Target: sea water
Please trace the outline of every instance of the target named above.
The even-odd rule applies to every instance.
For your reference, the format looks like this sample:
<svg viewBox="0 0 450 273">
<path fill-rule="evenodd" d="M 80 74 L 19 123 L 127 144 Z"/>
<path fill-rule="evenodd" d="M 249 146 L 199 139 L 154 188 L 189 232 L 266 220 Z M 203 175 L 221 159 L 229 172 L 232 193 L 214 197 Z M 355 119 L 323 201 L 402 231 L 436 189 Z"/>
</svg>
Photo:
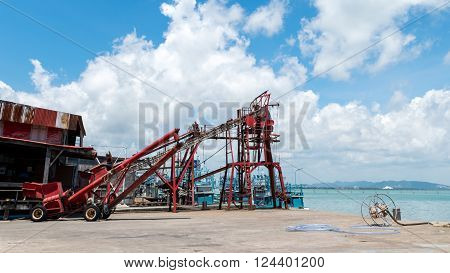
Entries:
<svg viewBox="0 0 450 273">
<path fill-rule="evenodd" d="M 342 212 L 356 215 L 360 215 L 361 211 L 361 204 L 367 196 L 372 196 L 376 194 L 387 194 L 395 203 L 397 208 L 401 209 L 402 220 L 433 221 L 450 221 L 450 190 L 369 190 L 313 189 L 304 189 L 304 199 L 305 207 L 316 210 Z"/>
</svg>

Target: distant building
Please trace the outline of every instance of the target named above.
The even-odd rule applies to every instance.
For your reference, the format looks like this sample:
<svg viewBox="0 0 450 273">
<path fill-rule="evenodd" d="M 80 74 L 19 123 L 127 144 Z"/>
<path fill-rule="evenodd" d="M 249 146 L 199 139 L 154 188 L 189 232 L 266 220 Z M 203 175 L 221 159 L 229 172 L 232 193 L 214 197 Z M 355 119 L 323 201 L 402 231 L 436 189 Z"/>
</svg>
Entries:
<svg viewBox="0 0 450 273">
<path fill-rule="evenodd" d="M 40 182 L 45 183 L 55 181 L 62 182 L 64 189 L 75 188 L 79 187 L 78 176 L 84 161 L 91 162 L 96 156 L 95 150 L 91 147 L 83 147 L 83 139 L 86 133 L 81 116 L 47 109 L 0 100 L 0 189 L 20 189 L 22 182 Z M 2 191 L 0 195 L 2 199 Z"/>
</svg>

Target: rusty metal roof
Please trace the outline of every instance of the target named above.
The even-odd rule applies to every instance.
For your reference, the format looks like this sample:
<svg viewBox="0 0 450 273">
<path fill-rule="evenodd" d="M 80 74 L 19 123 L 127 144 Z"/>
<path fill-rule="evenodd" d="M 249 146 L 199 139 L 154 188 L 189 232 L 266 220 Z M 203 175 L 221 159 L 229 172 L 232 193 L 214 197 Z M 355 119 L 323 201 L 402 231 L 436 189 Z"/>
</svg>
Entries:
<svg viewBox="0 0 450 273">
<path fill-rule="evenodd" d="M 48 127 L 58 128 L 68 130 L 77 131 L 79 136 L 85 136 L 86 134 L 81 116 L 42 108 L 0 100 L 0 120 Z"/>
</svg>

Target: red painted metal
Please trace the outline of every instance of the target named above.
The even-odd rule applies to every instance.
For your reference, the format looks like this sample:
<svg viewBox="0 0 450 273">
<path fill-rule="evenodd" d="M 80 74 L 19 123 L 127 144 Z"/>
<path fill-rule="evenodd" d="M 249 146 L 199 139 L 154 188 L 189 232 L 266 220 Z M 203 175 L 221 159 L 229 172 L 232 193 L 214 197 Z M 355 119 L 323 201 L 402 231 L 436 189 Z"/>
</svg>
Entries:
<svg viewBox="0 0 450 273">
<path fill-rule="evenodd" d="M 173 155 L 171 159 L 171 184 L 169 185 L 171 189 L 172 207 L 172 211 L 175 212 L 176 212 L 177 204 L 177 198 L 176 193 L 177 195 L 176 182 L 176 178 L 177 180 L 175 173 L 176 173 L 175 160 L 175 155 Z"/>
<path fill-rule="evenodd" d="M 47 137 L 45 142 L 51 144 L 63 144 L 63 136 L 62 138 L 63 133 L 62 129 L 57 128 L 53 128 L 49 127 L 47 131 Z"/>
<path fill-rule="evenodd" d="M 197 138 L 202 141 L 208 139 L 225 139 L 226 146 L 225 166 L 198 177 L 190 177 L 188 183 L 184 183 L 183 192 L 187 192 L 191 204 L 194 204 L 194 181 L 200 180 L 225 170 L 225 174 L 220 201 L 224 195 L 229 209 L 232 204 L 240 203 L 242 208 L 244 196 L 248 201 L 248 207 L 253 210 L 253 193 L 252 172 L 259 167 L 267 167 L 270 179 L 270 190 L 272 194 L 274 208 L 278 204 L 287 204 L 286 193 L 281 168 L 278 162 L 273 161 L 271 145 L 279 135 L 273 134 L 274 122 L 270 115 L 269 107 L 274 106 L 270 104 L 270 94 L 266 91 L 256 98 L 249 107 L 238 110 L 237 118 L 228 121 L 207 131 L 192 131 L 184 135 L 186 142 L 194 142 Z M 195 151 L 187 158 L 187 153 L 177 155 L 172 158 L 169 170 L 169 179 L 159 171 L 155 173 L 159 179 L 168 186 L 171 191 L 171 196 L 172 211 L 176 212 L 177 201 L 184 200 L 176 195 L 185 173 L 190 167 L 192 176 L 193 166 L 189 162 L 194 155 Z M 224 187 L 227 179 L 229 187 Z M 194 124 L 192 128 L 199 127 Z M 230 173 L 226 172 L 230 168 Z M 238 192 L 234 191 L 238 188 Z"/>
<path fill-rule="evenodd" d="M 191 172 L 193 169 L 193 163 L 195 154 L 198 148 L 199 143 L 192 148 L 185 151 L 183 158 L 177 166 L 176 156 L 174 153 L 171 158 L 170 171 L 170 181 L 159 171 L 155 172 L 156 176 L 165 184 L 169 187 L 170 191 L 170 195 L 172 207 L 172 212 L 176 212 L 177 208 L 177 194 L 180 184 L 185 177 L 188 169 L 192 167 Z M 190 181 L 191 185 L 187 184 L 192 190 L 194 181 L 192 177 Z M 180 171 L 178 177 L 175 173 L 178 168 Z"/>
<path fill-rule="evenodd" d="M 194 159 L 195 154 L 199 145 L 198 143 L 197 145 L 192 148 L 190 152 L 190 156 L 185 164 L 182 165 L 182 169 L 180 174 L 177 178 L 174 176 L 175 179 L 173 181 L 172 192 L 173 208 L 173 212 L 176 212 L 177 204 L 177 194 L 178 188 L 181 182 L 184 177 L 189 166 L 190 166 Z M 187 152 L 186 150 L 186 154 L 187 156 Z M 184 163 L 184 159 L 183 162 Z"/>
<path fill-rule="evenodd" d="M 194 206 L 195 206 L 195 176 L 194 169 L 195 165 L 194 164 L 194 160 L 192 160 L 191 162 L 190 171 L 191 169 L 190 178 L 190 182 L 188 186 L 188 192 L 190 192 L 191 201 L 191 205 Z"/>
<path fill-rule="evenodd" d="M 27 124 L 18 123 L 6 121 L 3 124 L 3 136 L 8 137 L 22 139 L 30 139 L 31 127 L 31 125 Z"/>
<path fill-rule="evenodd" d="M 49 196 L 53 195 L 58 194 L 62 191 L 62 187 L 60 182 L 54 182 L 51 184 L 45 184 L 33 182 L 27 182 L 23 183 L 23 193 L 24 197 L 31 199 L 43 199 Z"/>
<path fill-rule="evenodd" d="M 97 177 L 88 185 L 80 190 L 69 198 L 69 202 L 74 203 L 85 202 L 85 194 L 86 194 L 95 188 L 109 180 L 113 174 L 117 173 L 123 170 L 131 164 L 149 153 L 157 147 L 167 141 L 172 137 L 177 138 L 177 134 L 180 129 L 174 129 L 156 141 L 146 147 L 141 151 L 137 153 L 131 157 L 125 160 L 116 166 L 108 172 L 104 172 L 104 170 L 100 170 L 104 173 Z"/>
<path fill-rule="evenodd" d="M 63 192 L 63 190 L 61 182 L 54 182 L 46 184 L 30 182 L 23 183 L 22 191 L 25 197 L 31 199 L 42 199 L 49 214 L 53 214 L 62 213 L 64 210 L 64 206 L 63 202 L 67 196 L 68 192 Z"/>
<path fill-rule="evenodd" d="M 129 186 L 116 198 L 109 203 L 107 204 L 111 207 L 113 207 L 118 204 L 122 200 L 138 186 L 144 182 L 150 175 L 154 174 L 156 170 L 177 152 L 182 146 L 182 144 L 178 144 L 168 152 L 162 157 L 149 169 L 137 179 L 134 183 Z"/>
<path fill-rule="evenodd" d="M 99 206 L 106 214 L 108 212 L 141 184 L 151 175 L 155 173 L 168 159 L 173 157 L 180 148 L 184 145 L 181 143 L 177 143 L 165 153 L 157 156 L 156 160 L 147 171 L 132 183 L 131 185 L 127 186 L 123 192 L 116 196 L 118 186 L 122 185 L 126 172 L 136 164 L 141 159 L 156 150 L 171 139 L 178 140 L 178 133 L 179 129 L 174 129 L 145 148 L 131 157 L 114 166 L 109 170 L 108 166 L 104 165 L 100 165 L 91 169 L 92 174 L 90 183 L 75 193 L 70 191 L 62 192 L 61 182 L 54 182 L 46 184 L 24 183 L 23 192 L 28 198 L 41 200 L 48 213 L 56 216 L 60 216 L 81 210 L 89 203 L 89 198 L 97 197 L 100 203 L 91 200 L 91 202 Z M 107 190 L 105 197 L 99 199 L 96 190 L 100 185 L 106 185 Z M 115 184 L 114 177 L 118 177 Z M 115 191 L 111 191 L 112 187 L 114 187 Z"/>
<path fill-rule="evenodd" d="M 243 121 L 238 127 L 237 137 L 235 139 L 228 134 L 225 136 L 231 155 L 231 173 L 229 183 L 227 198 L 228 209 L 230 209 L 232 203 L 240 202 L 242 204 L 243 197 L 247 197 L 249 209 L 253 209 L 253 198 L 251 173 L 256 169 L 263 166 L 268 169 L 273 205 L 275 209 L 277 202 L 277 198 L 284 202 L 286 209 L 288 204 L 287 200 L 285 187 L 281 168 L 278 162 L 274 162 L 272 156 L 271 145 L 274 136 L 272 135 L 274 122 L 270 115 L 269 106 L 270 108 L 270 94 L 266 91 L 259 96 L 251 103 L 249 108 L 244 108 L 238 111 L 238 115 Z M 232 140 L 237 140 L 238 153 L 236 162 L 234 159 Z M 278 178 L 281 191 L 277 191 L 275 177 L 274 168 L 278 173 Z M 238 200 L 236 198 L 233 185 L 239 186 Z M 237 180 L 235 184 L 235 172 L 238 171 Z"/>
<path fill-rule="evenodd" d="M 23 190 L 31 196 L 34 190 L 36 199 L 42 199 L 44 206 L 55 213 L 61 215 L 82 209 L 89 203 L 94 203 L 100 207 L 106 215 L 109 211 L 152 175 L 158 177 L 170 190 L 170 197 L 173 213 L 177 210 L 179 204 L 194 204 L 195 181 L 225 170 L 222 193 L 227 199 L 228 209 L 233 204 L 239 203 L 242 209 L 244 196 L 248 201 L 248 208 L 253 210 L 253 189 L 251 173 L 259 167 L 267 167 L 270 179 L 270 185 L 274 206 L 283 203 L 287 206 L 286 192 L 280 164 L 273 161 L 271 143 L 275 141 L 277 135 L 273 134 L 274 122 L 269 113 L 270 94 L 266 91 L 255 99 L 249 107 L 238 110 L 237 118 L 229 120 L 225 123 L 208 130 L 201 130 L 195 122 L 186 134 L 178 135 L 179 129 L 174 129 L 129 158 L 115 165 L 110 163 L 97 166 L 91 169 L 89 184 L 74 192 L 58 190 L 49 195 L 42 194 L 39 190 L 29 185 Z M 200 143 L 208 139 L 226 139 L 226 162 L 225 166 L 200 177 L 194 177 L 194 158 Z M 144 173 L 129 185 L 120 193 L 126 174 L 137 169 L 145 169 Z M 57 114 L 57 118 L 61 118 L 60 123 L 73 128 L 82 125 L 61 114 Z M 224 189 L 228 169 L 231 169 L 228 190 Z M 46 122 L 44 117 L 38 116 L 41 122 Z M 277 200 L 285 201 L 277 204 Z"/>
<path fill-rule="evenodd" d="M 55 111 L 38 108 L 36 108 L 34 117 L 33 122 L 34 125 L 38 125 L 48 127 L 54 127 L 56 122 L 57 112 Z"/>
</svg>

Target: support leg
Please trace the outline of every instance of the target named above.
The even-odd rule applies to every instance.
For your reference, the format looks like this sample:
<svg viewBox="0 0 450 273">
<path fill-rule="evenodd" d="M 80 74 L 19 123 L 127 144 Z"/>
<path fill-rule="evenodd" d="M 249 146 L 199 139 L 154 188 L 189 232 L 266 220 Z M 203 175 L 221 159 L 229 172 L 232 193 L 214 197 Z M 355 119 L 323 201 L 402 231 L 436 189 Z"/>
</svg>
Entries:
<svg viewBox="0 0 450 273">
<path fill-rule="evenodd" d="M 5 221 L 9 219 L 9 207 L 6 207 L 4 210 L 3 220 L 5 220 Z"/>
<path fill-rule="evenodd" d="M 233 165 L 231 168 L 231 172 L 230 179 L 229 188 L 227 204 L 227 208 L 230 209 L 231 205 L 231 203 L 233 195 L 233 186 L 234 170 L 235 166 Z"/>
<path fill-rule="evenodd" d="M 176 213 L 177 205 L 177 188 L 174 188 L 172 191 L 172 204 L 173 204 L 172 208 L 172 212 L 175 213 Z"/>
<path fill-rule="evenodd" d="M 43 184 L 47 184 L 48 182 L 49 175 L 50 163 L 51 155 L 51 151 L 48 147 L 46 150 L 46 154 L 45 158 L 43 180 Z"/>
<path fill-rule="evenodd" d="M 175 174 L 175 170 L 176 158 L 175 159 L 176 154 L 174 154 L 171 159 L 171 179 L 172 185 L 171 184 L 172 203 L 172 212 L 176 213 L 177 202 L 176 198 L 177 188 L 177 178 Z"/>
<path fill-rule="evenodd" d="M 223 179 L 222 188 L 220 193 L 219 208 L 217 209 L 221 210 L 222 209 L 222 205 L 225 193 L 225 187 L 227 176 L 228 169 L 229 168 L 225 169 L 224 177 Z"/>
<path fill-rule="evenodd" d="M 194 160 L 192 160 L 191 165 L 191 181 L 190 185 L 191 193 L 191 203 L 194 208 L 195 204 L 195 179 L 194 164 Z"/>
<path fill-rule="evenodd" d="M 285 188 L 284 181 L 281 168 L 278 164 L 276 167 L 278 171 L 280 183 L 281 188 L 282 192 L 282 197 L 284 201 L 285 207 L 285 209 L 288 209 L 288 205 L 289 206 L 286 194 L 286 190 Z"/>
</svg>

